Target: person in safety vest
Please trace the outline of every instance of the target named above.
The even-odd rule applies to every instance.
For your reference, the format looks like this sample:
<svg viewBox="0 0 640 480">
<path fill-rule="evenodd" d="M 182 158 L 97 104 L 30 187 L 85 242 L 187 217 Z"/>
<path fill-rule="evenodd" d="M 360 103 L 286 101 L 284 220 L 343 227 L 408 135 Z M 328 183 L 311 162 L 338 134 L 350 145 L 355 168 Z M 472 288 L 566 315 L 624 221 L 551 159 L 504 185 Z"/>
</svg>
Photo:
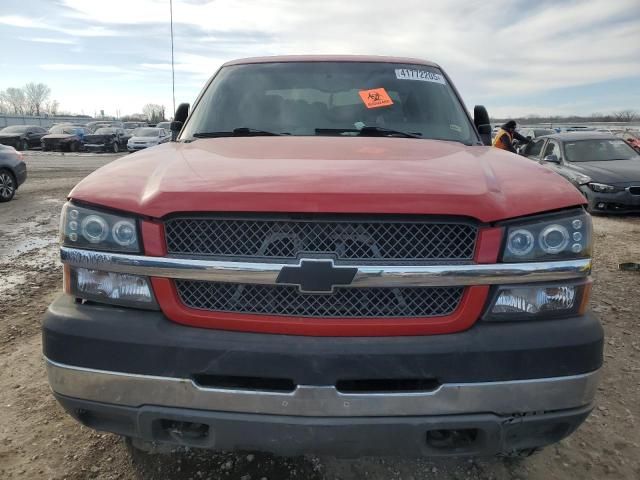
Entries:
<svg viewBox="0 0 640 480">
<path fill-rule="evenodd" d="M 517 123 L 513 120 L 510 120 L 501 126 L 494 138 L 492 145 L 495 147 L 515 153 L 517 153 L 513 145 L 513 140 L 516 139 L 521 143 L 529 143 L 529 139 L 519 134 L 516 130 Z"/>
</svg>

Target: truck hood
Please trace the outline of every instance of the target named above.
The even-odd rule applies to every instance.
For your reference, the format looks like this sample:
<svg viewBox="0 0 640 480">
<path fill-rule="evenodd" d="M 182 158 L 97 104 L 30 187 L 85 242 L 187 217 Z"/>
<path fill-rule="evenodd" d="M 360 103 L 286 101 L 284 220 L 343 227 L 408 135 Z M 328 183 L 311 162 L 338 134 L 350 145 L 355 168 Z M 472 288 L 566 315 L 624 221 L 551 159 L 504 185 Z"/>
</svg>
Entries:
<svg viewBox="0 0 640 480">
<path fill-rule="evenodd" d="M 72 199 L 153 217 L 162 217 L 173 212 L 259 212 L 329 212 L 461 215 L 488 222 L 584 204 L 584 198 L 568 181 L 550 170 L 522 157 L 494 148 L 477 146 L 469 147 L 453 142 L 397 138 L 342 137 L 235 137 L 231 138 L 201 139 L 190 143 L 169 143 L 119 159 L 94 172 L 77 185 L 69 195 Z"/>
<path fill-rule="evenodd" d="M 636 156 L 638 158 L 622 160 L 596 161 L 590 162 L 574 162 L 570 164 L 570 169 L 590 177 L 594 182 L 610 184 L 623 184 L 636 183 L 640 182 L 640 156 Z"/>
</svg>

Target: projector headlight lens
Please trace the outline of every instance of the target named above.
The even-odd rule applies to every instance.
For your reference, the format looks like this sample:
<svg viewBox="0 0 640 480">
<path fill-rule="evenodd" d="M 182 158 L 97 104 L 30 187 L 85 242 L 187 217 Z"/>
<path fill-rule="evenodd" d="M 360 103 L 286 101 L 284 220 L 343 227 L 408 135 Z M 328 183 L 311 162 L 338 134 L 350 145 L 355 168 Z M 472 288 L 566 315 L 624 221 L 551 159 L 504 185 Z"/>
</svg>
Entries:
<svg viewBox="0 0 640 480">
<path fill-rule="evenodd" d="M 139 231 L 137 219 L 87 207 L 77 206 L 69 202 L 62 209 L 60 232 L 62 245 L 71 247 L 128 253 L 141 253 L 141 243 L 139 239 Z"/>
<path fill-rule="evenodd" d="M 575 210 L 571 212 L 536 217 L 534 218 L 509 222 L 504 222 L 507 231 L 505 245 L 502 257 L 503 262 L 529 262 L 536 261 L 577 259 L 590 257 L 592 245 L 592 228 L 590 215 L 582 210 Z"/>
</svg>

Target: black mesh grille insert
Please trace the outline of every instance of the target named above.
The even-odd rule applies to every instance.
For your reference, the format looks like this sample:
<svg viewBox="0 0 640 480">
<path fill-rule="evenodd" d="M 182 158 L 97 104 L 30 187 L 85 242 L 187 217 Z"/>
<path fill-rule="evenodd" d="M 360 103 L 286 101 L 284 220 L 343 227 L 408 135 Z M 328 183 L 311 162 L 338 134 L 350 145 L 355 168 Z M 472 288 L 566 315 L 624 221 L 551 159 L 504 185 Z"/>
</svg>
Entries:
<svg viewBox="0 0 640 480">
<path fill-rule="evenodd" d="M 295 259 L 302 253 L 332 254 L 338 260 L 425 260 L 430 261 L 469 260 L 473 258 L 478 227 L 467 223 L 430 222 L 426 221 L 385 221 L 308 219 L 202 218 L 175 218 L 166 221 L 165 225 L 168 253 L 180 255 L 243 257 L 279 259 Z"/>
<path fill-rule="evenodd" d="M 633 186 L 629 188 L 629 192 L 633 195 L 640 195 L 640 186 Z"/>
<path fill-rule="evenodd" d="M 188 307 L 210 311 L 287 316 L 343 318 L 435 317 L 448 315 L 454 312 L 459 304 L 463 294 L 464 287 L 348 288 L 336 288 L 334 294 L 302 294 L 295 286 L 242 284 L 184 280 L 177 280 L 176 285 L 181 301 Z"/>
</svg>

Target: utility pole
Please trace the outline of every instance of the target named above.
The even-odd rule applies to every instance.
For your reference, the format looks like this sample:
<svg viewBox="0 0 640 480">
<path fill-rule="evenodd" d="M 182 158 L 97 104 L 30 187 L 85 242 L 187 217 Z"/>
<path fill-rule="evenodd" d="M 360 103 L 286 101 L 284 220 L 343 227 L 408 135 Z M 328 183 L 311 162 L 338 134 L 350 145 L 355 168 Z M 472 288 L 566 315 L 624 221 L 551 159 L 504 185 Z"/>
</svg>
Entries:
<svg viewBox="0 0 640 480">
<path fill-rule="evenodd" d="M 171 40 L 171 58 L 172 80 L 172 86 L 173 108 L 173 112 L 174 112 L 173 116 L 175 119 L 175 109 L 176 111 L 175 102 L 175 82 L 174 59 L 174 44 L 173 25 L 172 2 L 172 0 L 169 0 L 170 6 L 170 18 Z"/>
</svg>

